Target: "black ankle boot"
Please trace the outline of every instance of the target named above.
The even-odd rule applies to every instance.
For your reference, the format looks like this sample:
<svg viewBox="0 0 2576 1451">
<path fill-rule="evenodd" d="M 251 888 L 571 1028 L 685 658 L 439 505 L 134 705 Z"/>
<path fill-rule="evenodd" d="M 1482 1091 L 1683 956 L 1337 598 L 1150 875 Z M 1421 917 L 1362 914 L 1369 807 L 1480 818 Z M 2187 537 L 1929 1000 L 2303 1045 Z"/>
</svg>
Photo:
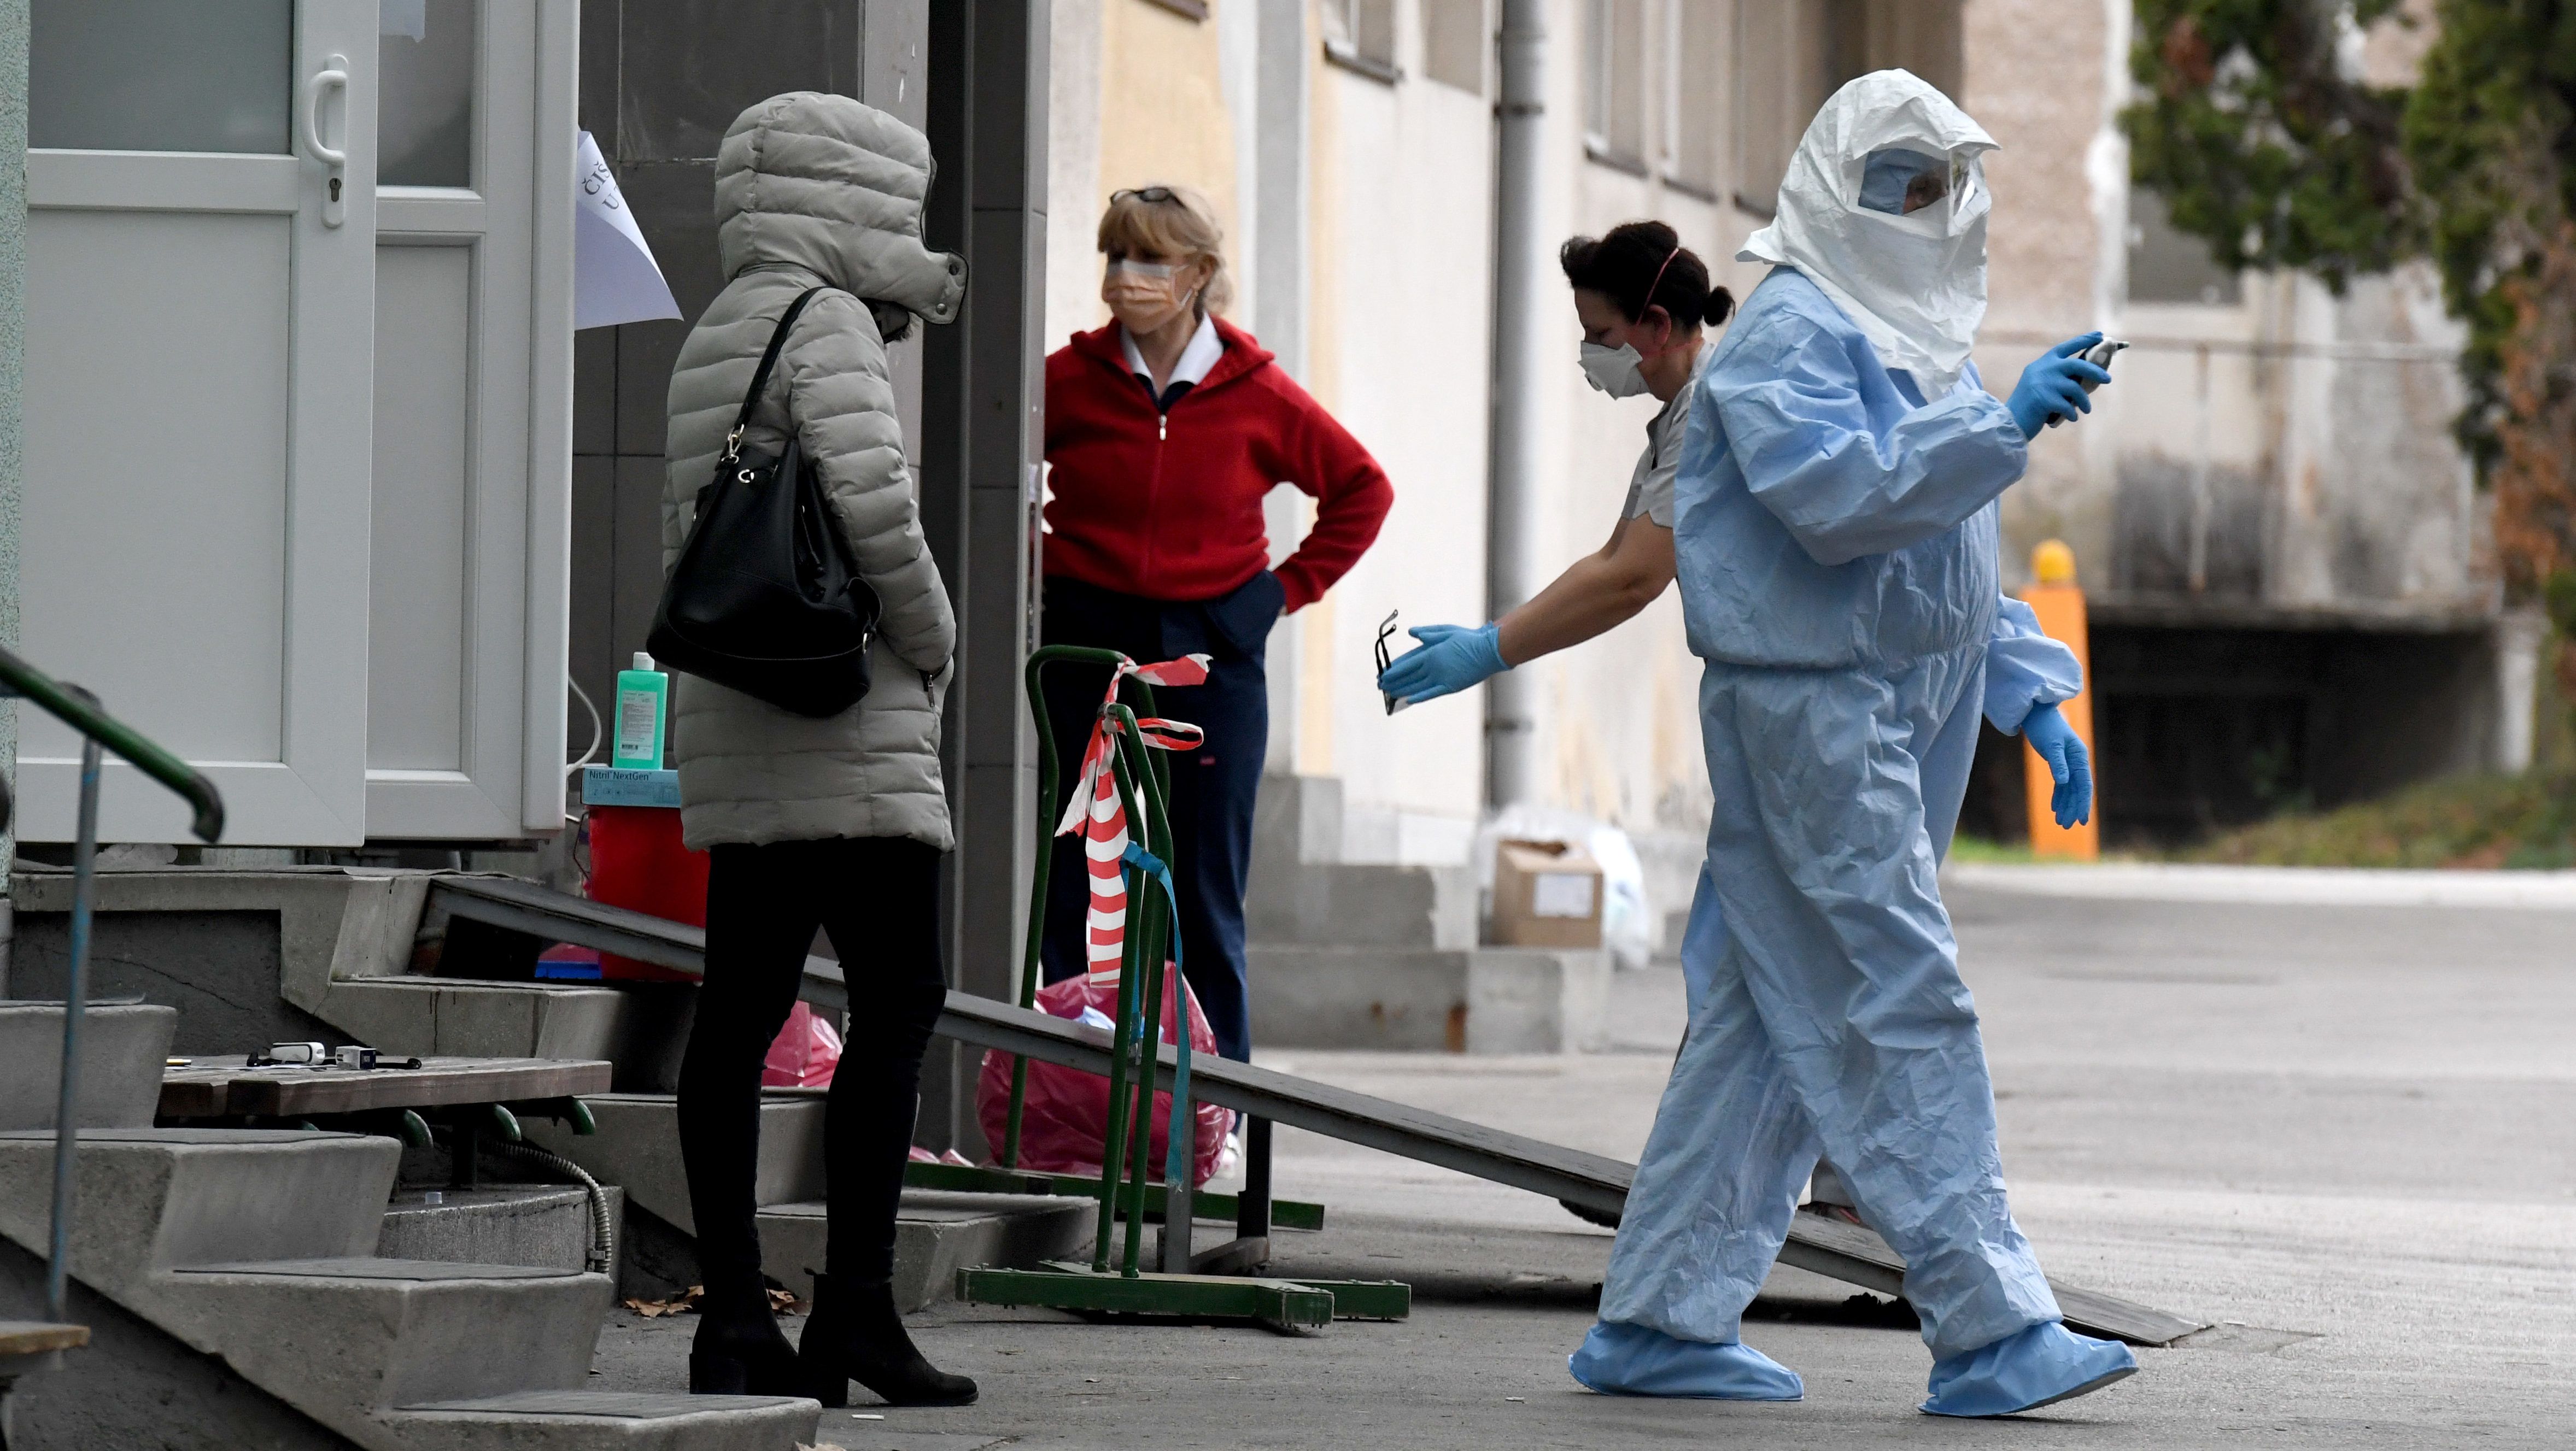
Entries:
<svg viewBox="0 0 2576 1451">
<path fill-rule="evenodd" d="M 940 1372 L 923 1359 L 907 1335 L 887 1280 L 843 1280 L 817 1273 L 813 1306 L 798 1351 L 801 1391 L 830 1409 L 847 1405 L 848 1383 L 854 1379 L 895 1406 L 950 1406 L 974 1403 L 979 1391 L 973 1379 Z"/>
<path fill-rule="evenodd" d="M 795 1350 L 778 1326 L 764 1286 L 753 1299 L 738 1294 L 706 1295 L 699 1304 L 700 1321 L 689 1357 L 691 1394 L 791 1396 L 802 1394 Z"/>
</svg>

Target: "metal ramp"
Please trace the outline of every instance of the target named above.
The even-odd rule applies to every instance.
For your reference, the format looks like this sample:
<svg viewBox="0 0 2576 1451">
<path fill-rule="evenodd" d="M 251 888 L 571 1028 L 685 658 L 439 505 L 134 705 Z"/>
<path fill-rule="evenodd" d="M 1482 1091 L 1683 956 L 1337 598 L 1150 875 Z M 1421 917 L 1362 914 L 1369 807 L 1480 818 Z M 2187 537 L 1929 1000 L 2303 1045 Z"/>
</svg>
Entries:
<svg viewBox="0 0 2576 1451">
<path fill-rule="evenodd" d="M 1631 1164 L 1251 1065 L 1194 1054 L 1192 1096 L 1280 1125 L 1284 1124 L 1614 1215 L 1621 1211 L 1635 1171 Z M 695 974 L 703 970 L 704 930 L 561 894 L 518 878 L 444 873 L 434 879 L 429 903 L 456 916 L 595 948 Z M 1111 1062 L 1108 1032 L 982 997 L 951 991 L 937 1031 L 962 1042 L 1106 1075 Z M 1886 1295 L 1901 1294 L 1904 1261 L 1875 1233 L 1863 1227 L 1802 1213 L 1794 1217 L 1780 1262 Z M 2139 1345 L 2162 1346 L 2205 1327 L 2204 1323 L 2101 1293 L 2051 1281 L 2070 1328 Z M 808 958 L 802 997 L 819 1008 L 844 1009 L 848 999 L 838 963 Z"/>
</svg>

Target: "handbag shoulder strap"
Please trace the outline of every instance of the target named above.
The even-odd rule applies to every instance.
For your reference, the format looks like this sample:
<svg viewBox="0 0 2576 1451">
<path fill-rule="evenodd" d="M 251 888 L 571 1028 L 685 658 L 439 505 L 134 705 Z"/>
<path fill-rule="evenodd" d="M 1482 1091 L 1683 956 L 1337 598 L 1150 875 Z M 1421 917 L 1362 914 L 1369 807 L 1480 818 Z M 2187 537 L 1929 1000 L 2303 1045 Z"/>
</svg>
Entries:
<svg viewBox="0 0 2576 1451">
<path fill-rule="evenodd" d="M 722 463 L 729 466 L 738 458 L 741 439 L 753 415 L 794 324 L 810 300 L 817 294 L 828 289 L 817 285 L 798 294 L 782 315 L 774 330 L 726 439 Z"/>
</svg>

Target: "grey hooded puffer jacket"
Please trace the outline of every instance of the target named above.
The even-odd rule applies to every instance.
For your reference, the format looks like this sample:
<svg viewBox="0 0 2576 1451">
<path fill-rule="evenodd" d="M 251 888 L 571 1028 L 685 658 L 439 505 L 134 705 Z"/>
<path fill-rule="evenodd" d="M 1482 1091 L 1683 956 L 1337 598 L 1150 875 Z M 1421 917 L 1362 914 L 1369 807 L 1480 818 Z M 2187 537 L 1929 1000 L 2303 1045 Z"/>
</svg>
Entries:
<svg viewBox="0 0 2576 1451">
<path fill-rule="evenodd" d="M 843 837 L 906 837 L 946 850 L 953 844 L 939 764 L 940 704 L 950 677 L 956 630 L 948 597 L 919 525 L 879 320 L 953 321 L 965 290 L 963 259 L 927 250 L 920 238 L 922 210 L 935 167 L 925 137 L 900 121 L 846 97 L 800 91 L 751 106 L 729 129 L 718 153 L 715 206 L 721 261 L 730 280 L 684 342 L 669 386 L 663 536 L 666 575 L 676 558 L 737 410 L 776 323 L 799 292 L 825 285 L 800 316 L 742 440 L 746 451 L 775 452 L 791 427 L 821 480 L 862 576 L 883 605 L 869 694 L 835 718 L 804 718 L 698 677 L 678 678 L 673 740 L 689 847 Z"/>
</svg>

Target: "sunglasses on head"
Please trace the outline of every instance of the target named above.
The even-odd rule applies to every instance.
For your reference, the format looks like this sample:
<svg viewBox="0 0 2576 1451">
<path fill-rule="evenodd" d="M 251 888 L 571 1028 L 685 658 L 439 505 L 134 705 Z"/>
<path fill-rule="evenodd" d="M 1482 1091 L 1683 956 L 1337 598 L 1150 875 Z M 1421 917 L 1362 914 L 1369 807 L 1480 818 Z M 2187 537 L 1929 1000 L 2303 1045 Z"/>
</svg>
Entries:
<svg viewBox="0 0 2576 1451">
<path fill-rule="evenodd" d="M 1143 188 L 1128 188 L 1113 192 L 1110 200 L 1113 204 L 1131 197 L 1149 204 L 1162 204 L 1171 202 L 1176 198 L 1173 189 L 1165 186 L 1154 186 Z"/>
</svg>

